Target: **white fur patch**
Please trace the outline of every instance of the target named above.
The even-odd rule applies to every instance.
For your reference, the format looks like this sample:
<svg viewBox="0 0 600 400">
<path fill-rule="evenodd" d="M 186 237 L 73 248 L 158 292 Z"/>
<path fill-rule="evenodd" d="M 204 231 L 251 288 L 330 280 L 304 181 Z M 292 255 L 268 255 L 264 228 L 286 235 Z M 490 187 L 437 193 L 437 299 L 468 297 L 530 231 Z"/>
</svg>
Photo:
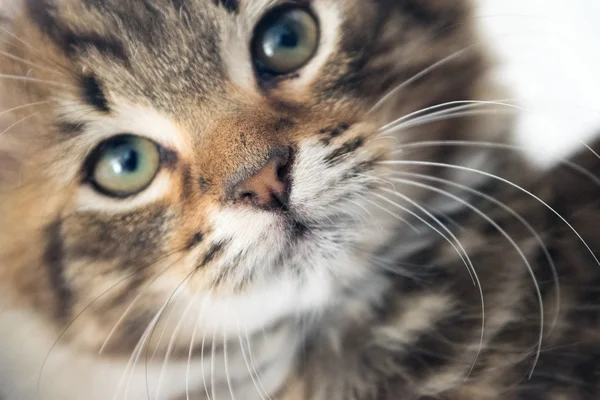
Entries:
<svg viewBox="0 0 600 400">
<path fill-rule="evenodd" d="M 132 369 L 127 362 L 78 353 L 60 345 L 52 348 L 55 339 L 34 316 L 24 311 L 9 311 L 0 315 L 0 352 L 2 359 L 0 366 L 0 397 L 10 400 L 20 399 L 67 400 L 148 400 L 148 392 L 151 399 L 169 399 L 185 396 L 187 386 L 192 394 L 204 393 L 204 382 L 214 382 L 214 390 L 207 389 L 221 397 L 230 397 L 228 381 L 237 383 L 233 389 L 238 398 L 246 400 L 262 399 L 264 392 L 271 393 L 279 388 L 290 370 L 295 350 L 294 341 L 288 341 L 293 336 L 289 332 L 256 342 L 250 348 L 244 332 L 239 335 L 239 341 L 231 341 L 228 353 L 218 352 L 213 356 L 210 346 L 205 350 L 204 359 L 200 359 L 201 354 L 196 354 L 192 362 L 170 362 L 163 366 L 163 360 L 151 362 L 147 366 L 142 355 Z M 218 338 L 221 333 L 218 329 L 209 334 Z M 27 338 L 25 347 L 22 338 Z"/>
</svg>

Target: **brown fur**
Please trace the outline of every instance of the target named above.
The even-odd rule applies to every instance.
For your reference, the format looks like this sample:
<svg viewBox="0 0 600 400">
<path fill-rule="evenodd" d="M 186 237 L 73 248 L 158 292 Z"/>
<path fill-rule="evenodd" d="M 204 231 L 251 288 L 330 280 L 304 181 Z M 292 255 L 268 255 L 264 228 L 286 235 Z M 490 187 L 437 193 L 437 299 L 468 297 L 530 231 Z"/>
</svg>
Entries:
<svg viewBox="0 0 600 400">
<path fill-rule="evenodd" d="M 488 178 L 430 166 L 391 166 L 384 161 L 424 161 L 465 165 L 482 157 L 486 162 L 475 167 L 487 173 L 496 173 L 561 207 L 595 250 L 593 226 L 587 224 L 597 213 L 580 208 L 596 198 L 585 191 L 586 202 L 570 208 L 561 198 L 590 185 L 578 182 L 566 190 L 562 185 L 577 178 L 545 180 L 514 153 L 480 148 L 425 146 L 397 153 L 400 146 L 423 140 L 508 141 L 509 120 L 492 116 L 445 119 L 395 133 L 398 146 L 380 136 L 378 128 L 414 111 L 447 102 L 497 97 L 487 78 L 488 59 L 471 25 L 470 5 L 466 1 L 320 0 L 297 2 L 319 10 L 338 10 L 340 21 L 337 37 L 327 44 L 327 27 L 322 23 L 322 46 L 333 49 L 312 76 L 307 69 L 282 78 L 260 78 L 250 64 L 247 43 L 268 2 L 248 0 L 222 1 L 24 0 L 3 30 L 1 72 L 29 80 L 0 79 L 2 109 L 21 107 L 0 116 L 0 199 L 0 304 L 12 312 L 26 313 L 44 328 L 40 335 L 58 340 L 55 346 L 101 362 L 126 362 L 164 304 L 168 317 L 158 319 L 149 340 L 148 351 L 186 361 L 190 348 L 204 350 L 203 335 L 194 336 L 194 319 L 184 311 L 192 298 L 207 294 L 222 302 L 255 295 L 284 276 L 301 285 L 317 273 L 333 288 L 332 303 L 279 316 L 261 328 L 269 338 L 284 335 L 302 346 L 279 399 L 542 399 L 549 393 L 575 400 L 599 398 L 594 376 L 598 370 L 595 314 L 578 314 L 577 307 L 590 305 L 596 298 L 582 299 L 576 289 L 598 278 L 587 252 L 554 214 L 522 191 Z M 547 334 L 556 308 L 549 261 L 537 259 L 542 248 L 530 232 L 503 208 L 477 196 L 464 197 L 497 222 L 496 226 L 462 204 L 457 215 L 439 213 L 476 265 L 486 306 L 485 332 L 480 352 L 481 319 L 480 294 L 456 249 L 416 218 L 381 200 L 381 195 L 395 201 L 385 180 L 400 172 L 462 182 L 506 204 L 525 217 L 553 253 L 563 289 L 558 323 L 544 344 L 531 382 L 526 379 L 536 351 L 540 307 L 525 264 L 498 227 L 519 244 L 532 264 L 544 298 Z M 83 181 L 82 164 L 101 139 L 123 133 L 151 136 L 173 156 L 159 174 L 166 186 L 123 201 L 103 198 Z M 253 175 L 281 147 L 294 153 L 292 195 L 317 187 L 282 219 L 273 219 L 231 199 L 232 184 Z M 434 239 L 420 252 L 393 256 L 416 235 L 389 215 L 403 215 Z M 398 190 L 436 214 L 435 204 L 453 202 L 421 186 L 399 185 Z M 377 269 L 369 257 L 384 257 L 394 268 L 412 264 L 411 278 Z M 364 238 L 360 213 L 338 214 L 358 203 L 369 212 Z M 556 349 L 573 345 L 579 361 L 564 361 Z M 238 337 L 214 338 L 206 340 L 220 352 Z M 359 269 L 335 264 L 346 257 L 358 260 Z M 378 101 L 403 82 L 407 83 L 379 106 Z M 375 232 L 395 232 L 373 244 Z M 202 383 L 192 382 L 197 396 L 203 396 Z M 293 330 L 298 317 L 310 328 Z M 419 73 L 442 59 L 446 61 L 425 74 Z M 221 221 L 241 224 L 233 231 Z M 416 214 L 424 211 L 403 203 Z"/>
</svg>

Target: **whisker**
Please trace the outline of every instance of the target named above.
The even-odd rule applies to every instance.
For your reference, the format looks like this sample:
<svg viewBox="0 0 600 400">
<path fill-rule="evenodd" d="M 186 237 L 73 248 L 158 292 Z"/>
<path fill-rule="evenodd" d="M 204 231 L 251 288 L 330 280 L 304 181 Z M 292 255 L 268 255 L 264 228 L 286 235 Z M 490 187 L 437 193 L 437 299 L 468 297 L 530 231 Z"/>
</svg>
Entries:
<svg viewBox="0 0 600 400">
<path fill-rule="evenodd" d="M 465 250 L 453 233 L 433 215 L 417 203 L 405 196 L 395 191 L 392 191 L 388 189 L 382 188 L 385 191 L 401 197 L 406 201 L 413 205 L 426 214 L 430 218 L 432 219 L 454 239 L 457 243 L 459 248 L 458 249 L 448 237 L 417 214 L 407 208 L 402 206 L 379 194 L 374 193 L 375 196 L 389 203 L 416 218 L 427 226 L 439 235 L 451 245 L 464 262 L 475 286 L 477 282 L 476 278 L 473 274 L 474 268 Z M 465 258 L 462 257 L 464 253 Z"/>
<path fill-rule="evenodd" d="M 385 133 L 383 132 L 378 133 L 380 134 L 374 135 L 374 136 L 367 139 L 368 142 L 372 142 L 378 140 L 391 140 L 395 141 L 396 145 L 399 145 L 400 143 L 399 139 L 395 136 L 391 135 L 385 135 Z"/>
<path fill-rule="evenodd" d="M 381 98 L 372 108 L 368 110 L 367 115 L 368 115 L 375 111 L 379 108 L 394 95 L 404 88 L 411 84 L 413 82 L 441 66 L 471 50 L 477 43 L 468 46 L 449 55 L 429 66 L 397 86 Z"/>
<path fill-rule="evenodd" d="M 104 351 L 117 330 L 133 307 L 136 301 L 142 296 L 142 291 L 136 295 L 136 296 L 126 309 L 117 322 L 110 331 L 100 348 L 98 354 L 101 356 Z"/>
<path fill-rule="evenodd" d="M 375 219 L 372 213 L 358 201 L 350 200 L 348 200 L 349 203 L 361 209 L 364 213 L 363 215 L 362 213 L 362 222 L 365 223 L 370 221 L 369 217 L 371 217 L 371 219 Z"/>
<path fill-rule="evenodd" d="M 241 353 L 254 386 L 256 388 L 257 392 L 261 398 L 261 400 L 265 400 L 265 393 L 269 400 L 272 400 L 262 384 L 261 382 L 260 385 L 263 388 L 264 392 L 259 388 L 259 384 L 257 381 L 257 377 L 260 381 L 255 366 L 253 365 L 254 368 L 252 369 L 245 351 L 244 346 L 242 339 L 240 327 L 240 323 L 239 316 L 236 315 L 237 326 L 238 336 L 240 347 Z"/>
<path fill-rule="evenodd" d="M 366 115 L 370 114 L 378 109 L 388 101 L 397 93 L 415 81 L 426 75 L 432 71 L 457 58 L 468 52 L 473 50 L 481 46 L 488 46 L 490 38 L 489 37 L 482 40 L 478 40 L 466 45 L 462 49 L 458 50 L 451 54 L 425 68 L 389 91 L 372 107 L 367 111 Z M 495 39 L 512 37 L 518 34 L 539 33 L 538 31 L 525 30 L 518 32 L 513 32 L 506 34 L 498 35 Z M 449 29 L 453 26 L 457 26 L 460 24 L 452 24 L 440 30 L 434 37 Z M 427 38 L 431 41 L 431 36 Z M 474 20 L 478 18 L 469 18 Z"/>
<path fill-rule="evenodd" d="M 397 261 L 392 259 L 388 260 L 384 260 L 379 257 L 375 256 L 370 256 L 369 258 L 374 265 L 382 268 L 396 275 L 408 278 L 415 280 L 424 280 L 423 276 L 427 275 L 425 274 L 421 274 L 422 276 L 416 276 L 416 274 L 407 269 L 405 264 L 398 263 Z"/>
<path fill-rule="evenodd" d="M 172 306 L 169 310 L 168 314 L 166 316 L 165 322 L 162 324 L 164 325 L 158 338 L 152 354 L 149 359 L 148 362 L 152 363 L 160 347 L 162 341 L 166 332 L 169 323 L 173 315 L 174 311 L 175 311 L 173 307 Z"/>
<path fill-rule="evenodd" d="M 388 185 L 391 186 L 392 189 L 396 189 L 394 184 L 391 182 L 382 178 L 374 176 L 367 174 L 363 174 L 359 173 L 355 175 L 359 177 L 365 177 L 370 179 L 373 180 L 379 181 Z"/>
<path fill-rule="evenodd" d="M 516 105 L 506 102 L 512 100 L 510 99 L 502 100 L 490 100 L 486 101 L 472 100 L 466 100 L 445 102 L 417 110 L 388 123 L 380 128 L 379 131 L 384 131 L 408 120 L 415 116 L 445 107 L 449 108 L 438 112 L 458 111 L 473 108 L 480 106 L 490 105 L 503 106 L 523 110 L 525 109 Z M 458 105 L 463 105 L 458 107 L 448 107 L 449 106 L 456 106 Z M 436 113 L 430 113 L 429 115 L 436 115 Z"/>
<path fill-rule="evenodd" d="M 174 290 L 174 291 L 164 304 L 159 309 L 151 321 L 138 342 L 128 362 L 127 372 L 130 367 L 129 377 L 128 378 L 124 396 L 127 397 L 135 369 L 143 351 L 145 345 L 148 343 L 148 349 L 155 329 L 164 311 L 169 305 L 172 298 L 177 294 L 179 289 L 185 280 Z M 146 378 L 146 391 L 149 399 L 148 374 L 148 366 L 147 361 L 148 351 L 147 349 L 146 354 L 145 372 Z M 169 268 L 181 260 L 182 256 L 171 264 Z"/>
<path fill-rule="evenodd" d="M 12 112 L 25 108 L 38 105 L 46 104 L 50 102 L 49 100 L 44 100 L 46 101 L 40 101 L 21 105 L 8 109 L 4 110 L 0 112 L 0 116 Z"/>
<path fill-rule="evenodd" d="M 37 392 L 41 395 L 41 382 L 44 369 L 52 352 L 70 328 L 77 320 L 77 319 L 93 306 L 98 301 L 114 289 L 124 282 L 138 273 L 150 267 L 164 258 L 162 257 L 145 266 L 136 270 L 102 292 L 91 302 L 87 305 L 68 323 L 52 345 L 42 363 L 38 377 L 37 384 Z M 177 250 L 165 256 L 166 257 L 176 254 L 182 251 L 183 250 Z"/>
<path fill-rule="evenodd" d="M 6 133 L 19 124 L 25 121 L 30 118 L 35 117 L 35 116 L 40 114 L 42 112 L 40 111 L 29 114 L 25 117 L 22 118 L 12 124 L 0 133 L 0 137 L 4 134 Z"/>
<path fill-rule="evenodd" d="M 206 381 L 206 377 L 204 365 L 204 361 L 205 345 L 206 335 L 207 331 L 205 329 L 204 331 L 201 344 L 201 351 L 200 362 L 203 385 L 207 399 L 210 400 L 212 399 L 209 393 L 208 386 Z M 213 344 L 214 342 L 214 337 L 213 339 Z"/>
<path fill-rule="evenodd" d="M 137 294 L 121 316 L 115 325 L 110 332 L 100 349 L 98 354 L 102 354 L 105 349 L 106 348 L 115 332 L 126 317 L 129 312 L 133 307 L 139 298 L 143 295 L 145 290 L 149 288 L 180 259 L 170 264 L 162 270 Z M 186 250 L 183 248 L 176 252 L 170 253 L 163 256 L 157 259 L 152 265 L 164 260 L 169 257 L 174 255 L 181 251 Z"/>
<path fill-rule="evenodd" d="M 493 226 L 513 247 L 525 264 L 533 280 L 540 308 L 540 333 L 538 343 L 538 348 L 530 374 L 530 378 L 532 377 L 536 366 L 540 356 L 544 334 L 544 308 L 542 294 L 533 269 L 527 258 L 521 249 L 511 236 L 498 224 L 478 208 L 472 205 L 468 202 L 449 192 L 429 185 L 410 180 L 393 178 L 393 181 L 396 182 L 429 190 L 447 197 L 463 204 L 480 216 Z M 473 369 L 473 367 L 467 376 L 469 376 Z"/>
<path fill-rule="evenodd" d="M 43 70 L 53 73 L 59 74 L 66 77 L 71 77 L 61 72 L 56 70 L 52 68 L 43 66 L 14 55 L 10 53 L 2 51 L 0 51 L 0 55 L 2 55 L 6 57 L 30 66 Z"/>
<path fill-rule="evenodd" d="M 483 192 L 453 181 L 422 174 L 405 172 L 398 172 L 398 174 L 446 184 L 479 196 L 500 207 L 515 217 L 532 235 L 539 244 L 550 267 L 553 277 L 555 285 L 556 301 L 556 309 L 553 321 L 547 334 L 549 337 L 558 324 L 561 305 L 561 293 L 558 273 L 553 259 L 547 247 L 538 233 L 528 221 L 520 214 L 506 204 Z"/>
<path fill-rule="evenodd" d="M 468 254 L 460 241 L 453 232 L 442 223 L 438 218 L 416 202 L 407 196 L 396 191 L 392 191 L 382 188 L 387 192 L 399 197 L 416 207 L 422 212 L 434 221 L 456 242 L 457 246 L 444 234 L 427 222 L 423 220 L 421 220 L 448 242 L 454 249 L 462 260 L 470 275 L 474 285 L 479 291 L 481 301 L 482 317 L 479 349 L 475 357 L 468 376 L 475 366 L 483 347 L 485 324 L 485 304 L 482 285 L 476 270 Z"/>
<path fill-rule="evenodd" d="M 259 385 L 262 389 L 268 400 L 272 400 L 261 379 L 255 364 L 254 359 L 252 354 L 251 343 L 247 327 L 244 327 L 244 331 L 248 352 L 248 358 L 253 371 L 255 375 Z"/>
<path fill-rule="evenodd" d="M 186 368 L 186 400 L 190 400 L 189 382 L 190 372 L 190 367 L 192 362 L 194 345 L 198 327 L 201 318 L 205 310 L 205 308 L 210 299 L 212 294 L 212 290 L 206 293 L 197 317 L 195 320 L 194 327 L 192 333 L 188 355 L 188 360 Z M 204 344 L 202 341 L 202 348 Z"/>
<path fill-rule="evenodd" d="M 407 143 L 400 146 L 400 148 L 391 152 L 393 154 L 401 152 L 406 149 L 423 147 L 438 146 L 475 147 L 507 150 L 522 152 L 527 152 L 527 148 L 517 145 L 497 142 L 481 141 L 449 140 L 440 141 L 432 140 L 430 141 L 423 141 Z M 588 170 L 573 162 L 562 157 L 558 162 L 581 174 L 600 186 L 600 179 Z M 583 143 L 582 143 L 585 146 L 594 151 Z"/>
<path fill-rule="evenodd" d="M 210 373 L 211 385 L 211 389 L 212 399 L 215 400 L 216 398 L 216 391 L 215 368 L 215 363 L 216 345 L 215 347 L 216 341 L 216 326 L 214 330 L 213 329 L 213 334 L 211 346 L 211 355 L 210 366 L 211 370 Z"/>
<path fill-rule="evenodd" d="M 44 53 L 29 43 L 8 30 L 0 26 L 0 30 L 19 42 L 31 50 L 37 53 L 50 62 L 50 64 L 62 69 L 66 72 L 66 76 L 72 77 L 71 73 L 73 72 L 63 65 L 62 65 L 55 60 L 48 58 L 46 53 Z M 1 40 L 19 49 L 19 47 L 13 43 L 5 39 L 0 39 Z"/>
<path fill-rule="evenodd" d="M 124 372 L 117 388 L 117 391 L 112 400 L 116 399 L 126 379 L 126 384 L 124 390 L 123 399 L 127 398 L 130 388 L 135 368 L 147 339 L 151 333 L 153 326 L 159 321 L 161 309 L 159 309 L 138 341 L 129 359 Z"/>
<path fill-rule="evenodd" d="M 18 75 L 4 74 L 0 74 L 0 78 L 3 79 L 19 81 L 30 82 L 40 83 L 49 85 L 53 86 L 70 88 L 77 89 L 77 86 L 69 84 L 52 81 L 23 76 Z"/>
<path fill-rule="evenodd" d="M 155 398 L 158 399 L 160 398 L 160 391 L 164 377 L 164 373 L 168 364 L 169 359 L 173 351 L 175 341 L 183 323 L 186 319 L 187 315 L 194 305 L 196 305 L 198 298 L 194 297 L 190 302 L 182 314 L 171 335 L 164 358 L 159 377 L 155 394 Z M 155 353 L 162 338 L 163 337 L 161 337 L 155 349 Z M 166 325 L 168 321 L 164 323 Z"/>
<path fill-rule="evenodd" d="M 483 171 L 472 168 L 451 164 L 425 161 L 397 160 L 395 161 L 382 161 L 378 164 L 391 165 L 415 165 L 436 167 L 454 169 L 475 173 L 494 179 L 509 185 L 526 194 L 536 200 L 560 219 L 578 238 L 588 251 L 598 265 L 600 266 L 600 261 L 587 243 L 572 225 L 559 213 L 542 199 L 531 192 L 516 184 L 502 177 Z"/>
<path fill-rule="evenodd" d="M 151 341 L 157 325 L 165 309 L 168 305 L 187 285 L 194 276 L 199 269 L 195 268 L 186 276 L 182 282 L 176 287 L 168 298 L 163 307 L 159 311 L 157 320 L 153 327 L 148 340 L 148 345 L 146 350 L 145 361 L 146 386 L 146 390 L 148 398 L 150 398 L 149 388 L 148 381 L 149 383 L 148 377 L 149 349 L 149 345 Z"/>
<path fill-rule="evenodd" d="M 600 155 L 591 147 L 589 145 L 582 141 L 579 142 L 584 146 L 593 154 L 598 158 L 600 159 Z"/>
<path fill-rule="evenodd" d="M 490 110 L 480 110 L 457 112 L 444 112 L 432 113 L 438 115 L 437 117 L 427 116 L 417 118 L 395 126 L 383 132 L 385 134 L 394 133 L 399 131 L 426 125 L 431 123 L 464 117 L 483 115 L 492 115 L 509 114 L 513 112 L 512 110 L 496 109 L 492 109 Z"/>
<path fill-rule="evenodd" d="M 227 385 L 231 396 L 231 400 L 235 400 L 235 397 L 230 377 L 227 350 L 227 345 L 228 341 L 226 335 L 224 327 L 222 336 L 223 342 L 223 347 L 224 369 Z M 229 310 L 229 305 L 228 303 L 226 309 Z M 229 314 L 228 311 L 227 314 Z"/>
<path fill-rule="evenodd" d="M 370 203 L 376 207 L 391 215 L 411 228 L 416 234 L 420 234 L 421 233 L 418 228 L 417 228 L 407 220 L 394 212 L 389 210 L 373 201 L 366 198 L 364 200 Z"/>
</svg>

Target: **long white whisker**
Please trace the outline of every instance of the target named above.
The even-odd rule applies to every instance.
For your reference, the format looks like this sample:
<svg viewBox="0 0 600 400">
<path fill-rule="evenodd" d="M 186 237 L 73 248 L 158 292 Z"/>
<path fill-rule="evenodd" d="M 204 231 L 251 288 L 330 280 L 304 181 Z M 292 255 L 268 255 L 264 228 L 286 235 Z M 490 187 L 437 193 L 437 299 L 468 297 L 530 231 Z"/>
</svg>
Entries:
<svg viewBox="0 0 600 400">
<path fill-rule="evenodd" d="M 432 106 L 420 109 L 405 115 L 383 126 L 379 130 L 380 132 L 385 131 L 416 116 L 441 108 L 447 107 L 449 108 L 437 112 L 459 111 L 461 110 L 475 108 L 480 106 L 491 105 L 501 106 L 523 110 L 523 108 L 506 102 L 511 99 L 506 100 L 501 100 L 479 101 L 475 100 L 453 101 L 442 103 Z M 430 116 L 439 115 L 436 113 L 429 113 Z M 458 105 L 462 105 L 458 107 L 448 107 L 450 106 L 456 106 Z"/>
<path fill-rule="evenodd" d="M 199 298 L 195 297 L 189 303 L 179 320 L 174 329 L 168 344 L 159 376 L 156 390 L 155 395 L 155 399 L 160 399 L 160 392 L 161 388 L 164 378 L 164 373 L 168 364 L 169 359 L 173 351 L 175 341 L 183 323 L 186 319 L 187 315 L 192 308 L 197 302 Z M 158 343 L 157 346 L 158 349 Z"/>
<path fill-rule="evenodd" d="M 204 364 L 205 342 L 207 332 L 205 329 L 204 331 L 201 344 L 201 353 L 200 362 L 203 385 L 207 399 L 211 400 L 211 397 L 209 393 L 208 384 L 207 384 L 205 371 Z"/>
<path fill-rule="evenodd" d="M 175 262 L 171 263 L 167 266 L 154 277 L 134 298 L 118 320 L 117 321 L 107 336 L 99 351 L 100 356 L 104 351 L 118 328 L 122 323 L 137 301 L 144 295 L 144 291 L 151 287 L 158 279 L 178 261 L 182 258 L 178 258 Z M 169 257 L 177 253 L 178 252 L 174 252 L 166 255 L 167 256 L 160 257 L 155 261 L 148 265 L 148 267 L 154 265 L 159 262 L 164 260 Z"/>
<path fill-rule="evenodd" d="M 480 296 L 482 315 L 480 340 L 479 347 L 471 367 L 470 373 L 474 368 L 482 350 L 483 346 L 485 326 L 485 304 L 482 285 L 476 270 L 468 254 L 455 234 L 448 228 L 435 216 L 415 201 L 411 199 L 407 196 L 396 191 L 389 191 L 384 188 L 384 190 L 403 199 L 419 209 L 422 212 L 438 224 L 456 243 L 459 248 L 457 248 L 451 240 L 445 235 L 430 224 L 425 222 L 428 225 L 444 238 L 454 249 L 461 258 L 467 269 L 475 286 L 478 288 Z"/>
<path fill-rule="evenodd" d="M 376 177 L 371 175 L 365 174 L 361 174 L 359 173 L 355 175 L 361 177 L 365 177 L 369 179 L 379 181 L 388 185 L 393 189 L 395 190 L 395 185 L 391 182 L 380 177 Z"/>
<path fill-rule="evenodd" d="M 118 397 L 122 386 L 125 382 L 124 380 L 127 376 L 127 383 L 124 389 L 123 399 L 126 399 L 129 392 L 133 375 L 134 374 L 136 365 L 140 357 L 147 340 L 156 324 L 160 318 L 161 313 L 168 304 L 166 301 L 163 306 L 159 309 L 138 341 L 128 361 L 127 365 L 120 381 L 117 387 L 117 390 L 113 399 L 114 400 Z"/>
<path fill-rule="evenodd" d="M 579 142 L 584 146 L 598 158 L 600 159 L 600 155 L 591 147 L 589 145 L 582 141 Z"/>
<path fill-rule="evenodd" d="M 466 251 L 456 236 L 432 214 L 424 208 L 406 196 L 394 191 L 388 189 L 382 188 L 383 190 L 398 196 L 402 198 L 420 210 L 426 215 L 433 220 L 452 238 L 456 241 L 456 245 L 451 241 L 449 237 L 417 214 L 407 208 L 402 206 L 379 194 L 374 193 L 375 196 L 389 203 L 416 218 L 427 226 L 439 235 L 451 245 L 464 263 L 470 275 L 474 285 L 477 286 L 478 282 L 477 275 L 473 265 Z"/>
<path fill-rule="evenodd" d="M 225 329 L 223 329 L 223 333 L 222 335 L 223 341 L 223 345 L 224 369 L 227 385 L 230 393 L 231 399 L 231 400 L 235 400 L 235 397 L 231 381 L 229 370 L 229 366 L 227 350 L 227 343 L 228 341 L 226 335 Z"/>
<path fill-rule="evenodd" d="M 174 307 L 170 308 L 166 316 L 165 322 L 157 341 L 151 356 L 150 357 L 149 362 L 152 363 L 157 353 L 161 343 L 164 337 L 169 323 L 175 310 L 174 311 Z"/>
<path fill-rule="evenodd" d="M 449 192 L 442 190 L 430 185 L 424 184 L 410 180 L 393 178 L 394 182 L 402 183 L 407 185 L 414 186 L 424 189 L 429 190 L 450 198 L 465 205 L 491 224 L 515 249 L 526 266 L 533 280 L 540 308 L 540 333 L 538 343 L 538 349 L 530 374 L 530 378 L 532 377 L 541 353 L 544 334 L 544 309 L 543 300 L 538 282 L 532 267 L 527 258 L 521 249 L 511 236 L 499 225 L 492 219 L 476 207 Z"/>
<path fill-rule="evenodd" d="M 194 345 L 198 327 L 200 323 L 200 320 L 203 315 L 206 305 L 209 301 L 213 291 L 209 291 L 205 296 L 200 309 L 197 317 L 195 321 L 194 326 L 192 333 L 188 355 L 188 360 L 186 368 L 186 378 L 185 382 L 186 390 L 186 400 L 190 400 L 190 389 L 189 385 L 190 369 L 193 357 L 193 353 Z M 204 345 L 204 338 L 203 336 L 202 345 L 202 352 Z M 201 358 L 201 364 L 203 361 Z"/>
<path fill-rule="evenodd" d="M 393 212 L 382 206 L 376 202 L 373 201 L 366 198 L 364 200 L 370 203 L 376 207 L 391 215 L 411 228 L 415 233 L 420 234 L 421 232 L 412 224 L 407 220 L 396 213 Z"/>
<path fill-rule="evenodd" d="M 550 253 L 539 234 L 527 220 L 513 209 L 504 203 L 480 191 L 447 179 L 438 178 L 428 175 L 406 172 L 398 172 L 398 174 L 446 184 L 479 196 L 497 205 L 512 215 L 529 231 L 539 244 L 551 269 L 555 284 L 556 302 L 556 309 L 553 321 L 547 335 L 550 335 L 557 325 L 561 306 L 561 293 L 558 275 L 554 261 Z"/>
<path fill-rule="evenodd" d="M 423 141 L 407 143 L 402 145 L 396 150 L 392 151 L 391 154 L 395 154 L 404 151 L 405 149 L 425 147 L 436 146 L 451 146 L 476 147 L 509 150 L 519 152 L 528 152 L 526 148 L 516 145 L 504 143 L 484 141 L 447 140 L 441 141 L 432 140 L 430 141 Z M 581 174 L 594 182 L 600 186 L 600 179 L 589 171 L 577 164 L 565 158 L 560 158 L 558 162 Z M 591 150 L 585 143 L 581 143 Z"/>
<path fill-rule="evenodd" d="M 52 351 L 58 344 L 63 337 L 72 325 L 91 307 L 95 304 L 112 290 L 123 283 L 129 278 L 133 277 L 137 273 L 151 265 L 159 261 L 161 258 L 149 264 L 143 268 L 139 268 L 100 293 L 94 300 L 89 303 L 70 321 L 57 338 L 51 347 L 49 351 L 40 368 L 40 372 L 38 377 L 37 386 L 37 392 L 41 393 L 42 376 L 45 366 L 49 358 Z M 180 252 L 180 250 L 177 250 L 167 255 L 170 256 L 176 254 Z"/>
<path fill-rule="evenodd" d="M 258 376 L 254 367 L 254 374 L 248 359 L 248 358 L 244 349 L 244 345 L 241 334 L 239 316 L 236 315 L 237 328 L 240 347 L 241 352 L 248 371 L 253 384 L 262 400 L 265 400 L 265 393 L 269 400 L 271 400 L 267 392 L 263 393 L 254 375 Z M 262 383 L 260 386 L 262 387 Z"/>
<path fill-rule="evenodd" d="M 148 398 L 150 397 L 149 383 L 148 374 L 149 352 L 149 347 L 156 327 L 167 305 L 182 292 L 197 272 L 197 269 L 195 269 L 187 275 L 177 286 L 168 298 L 163 308 L 159 312 L 158 318 L 156 322 L 153 327 L 148 339 L 148 348 L 146 352 L 145 368 L 146 380 L 146 390 Z M 156 345 L 155 350 L 160 344 L 160 340 Z"/>
<path fill-rule="evenodd" d="M 211 370 L 210 374 L 211 378 L 210 377 L 211 383 L 211 389 L 212 399 L 215 400 L 216 398 L 216 388 L 215 365 L 216 343 L 216 326 L 213 331 L 213 334 L 211 348 L 211 355 L 210 366 Z"/>
<path fill-rule="evenodd" d="M 389 99 L 398 92 L 409 85 L 413 82 L 432 71 L 452 60 L 471 50 L 471 48 L 475 46 L 475 44 L 472 44 L 447 56 L 435 63 L 426 68 L 421 71 L 394 88 L 379 100 L 367 113 L 368 114 L 372 113 L 380 107 Z"/>
<path fill-rule="evenodd" d="M 391 165 L 416 165 L 437 167 L 454 169 L 476 173 L 499 181 L 507 184 L 526 194 L 536 200 L 559 218 L 578 238 L 586 248 L 597 264 L 600 266 L 600 261 L 587 243 L 572 225 L 560 214 L 538 196 L 516 184 L 508 180 L 497 175 L 471 168 L 458 165 L 426 161 L 396 160 L 398 161 L 382 161 L 378 164 Z"/>
<path fill-rule="evenodd" d="M 249 357 L 250 364 L 255 375 L 258 383 L 269 400 L 272 400 L 268 392 L 263 384 L 255 364 L 254 359 L 252 353 L 251 344 L 247 328 L 245 326 L 243 327 L 247 346 L 248 350 L 248 359 Z"/>
<path fill-rule="evenodd" d="M 150 345 L 151 338 L 158 323 L 164 311 L 168 306 L 175 296 L 176 297 L 179 293 L 180 289 L 182 288 L 181 284 L 180 284 L 176 290 L 171 294 L 158 311 L 141 338 L 140 345 L 134 358 L 128 383 L 125 392 L 125 397 L 127 397 L 132 377 L 136 366 L 142 354 L 144 348 L 146 344 Z M 182 283 L 183 285 L 191 275 L 189 275 Z M 146 368 L 146 376 L 149 374 Z M 145 380 L 148 382 L 148 379 Z M 147 362 L 146 367 L 147 369 Z"/>
<path fill-rule="evenodd" d="M 417 118 L 395 126 L 381 133 L 388 134 L 412 128 L 429 124 L 435 122 L 442 121 L 464 117 L 483 115 L 495 115 L 512 113 L 512 110 L 496 109 L 492 109 L 490 110 L 480 110 L 457 112 L 441 112 L 435 117 L 429 115 Z"/>
<path fill-rule="evenodd" d="M 373 218 L 373 214 L 364 206 L 358 201 L 350 200 L 347 201 L 360 209 L 365 213 L 361 215 L 361 219 L 363 223 L 370 222 L 369 217 Z"/>
<path fill-rule="evenodd" d="M 382 260 L 376 257 L 369 257 L 374 265 L 383 268 L 383 269 L 392 273 L 396 275 L 412 279 L 419 279 L 415 275 L 401 265 L 397 265 L 394 260 Z"/>
<path fill-rule="evenodd" d="M 143 292 L 139 292 L 129 305 L 124 312 L 110 331 L 102 345 L 99 350 L 99 356 L 103 353 L 118 328 L 122 323 L 131 310 L 134 306 L 138 299 L 142 296 Z"/>
</svg>

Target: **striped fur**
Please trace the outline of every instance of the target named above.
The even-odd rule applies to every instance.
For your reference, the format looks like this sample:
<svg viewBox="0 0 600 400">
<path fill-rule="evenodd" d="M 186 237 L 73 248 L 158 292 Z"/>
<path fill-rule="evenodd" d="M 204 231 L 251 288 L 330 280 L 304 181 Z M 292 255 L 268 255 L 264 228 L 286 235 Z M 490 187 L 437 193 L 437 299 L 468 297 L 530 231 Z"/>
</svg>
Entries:
<svg viewBox="0 0 600 400">
<path fill-rule="evenodd" d="M 469 1 L 419 0 L 295 0 L 287 3 L 310 9 L 319 21 L 320 43 L 313 59 L 300 70 L 285 76 L 265 76 L 251 62 L 250 47 L 254 28 L 267 12 L 283 2 L 268 0 L 18 0 L 2 20 L 0 115 L 0 343 L 0 397 L 7 399 L 171 399 L 204 398 L 352 400 L 598 399 L 599 348 L 596 333 L 600 271 L 595 264 L 596 186 L 568 168 L 545 174 L 530 167 L 518 151 L 502 146 L 510 141 L 511 119 L 504 114 L 448 112 L 479 111 L 471 101 L 488 101 L 504 97 L 488 80 L 489 58 L 473 27 Z M 123 134 L 144 136 L 161 146 L 162 168 L 145 191 L 127 198 L 112 198 L 94 189 L 84 175 L 88 156 L 104 139 Z M 274 211 L 259 210 L 231 199 L 235 183 L 251 176 L 275 155 L 284 153 L 289 160 L 290 206 Z M 596 171 L 599 162 L 583 153 L 575 160 Z"/>
</svg>

